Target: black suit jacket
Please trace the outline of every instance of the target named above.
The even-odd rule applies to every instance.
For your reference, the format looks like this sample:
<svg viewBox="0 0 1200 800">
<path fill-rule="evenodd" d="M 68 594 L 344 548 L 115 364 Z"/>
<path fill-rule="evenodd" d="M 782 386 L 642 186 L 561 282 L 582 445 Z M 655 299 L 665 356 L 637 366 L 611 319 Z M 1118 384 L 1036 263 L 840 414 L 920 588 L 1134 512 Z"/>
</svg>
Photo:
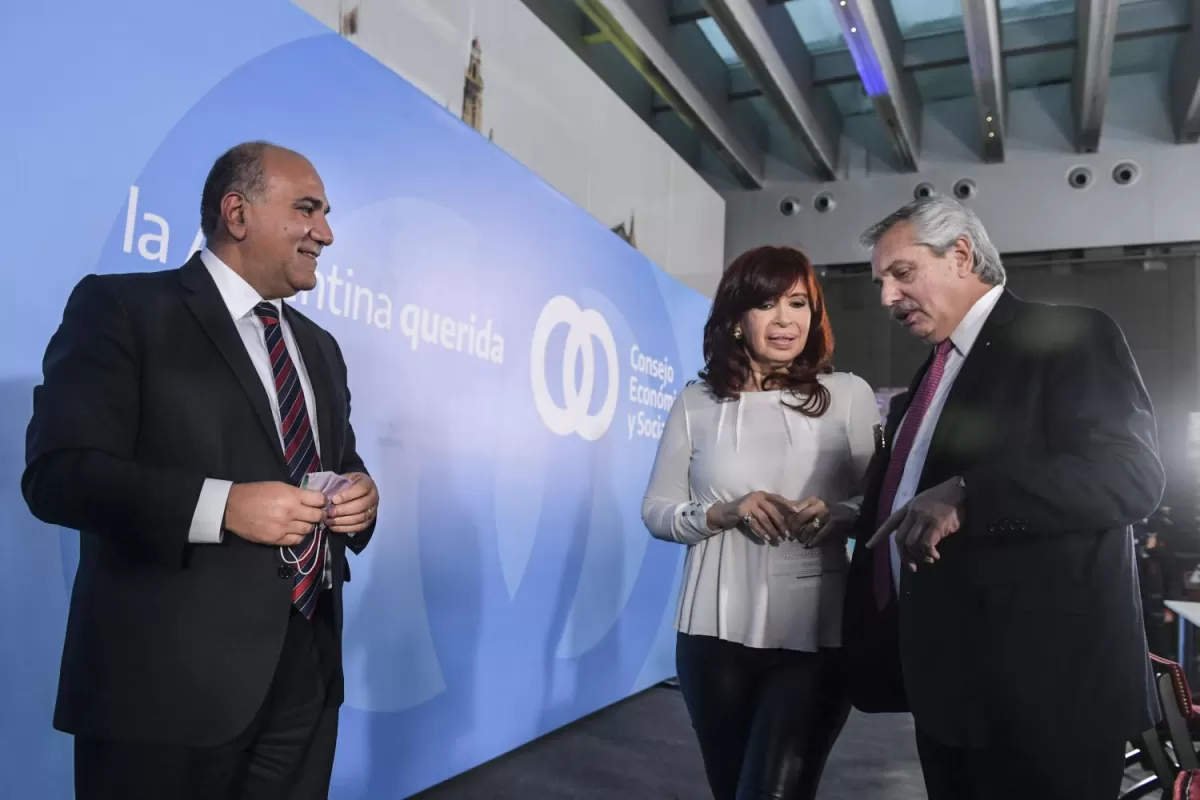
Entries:
<svg viewBox="0 0 1200 800">
<path fill-rule="evenodd" d="M 844 633 L 857 705 L 867 711 L 911 710 L 924 733 L 946 744 L 975 747 L 1062 749 L 1113 746 L 1150 727 L 1159 717 L 1148 659 L 1130 524 L 1154 512 L 1165 485 L 1151 403 L 1121 331 L 1109 317 L 1095 309 L 1026 303 L 1006 291 L 998 300 L 955 381 L 937 423 L 919 486 L 921 491 L 958 475 L 966 481 L 963 529 L 939 544 L 940 562 L 901 574 L 900 599 L 878 613 L 871 589 L 871 551 L 856 547 L 849 578 Z M 864 543 L 875 527 L 879 490 L 889 454 L 886 449 L 876 461 L 857 536 Z M 888 447 L 928 361 L 888 414 Z"/>
<path fill-rule="evenodd" d="M 44 357 L 44 383 L 35 388 L 22 489 L 30 509 L 41 520 L 80 531 L 80 560 L 70 605 L 54 723 L 61 731 L 102 739 L 208 746 L 230 741 L 246 727 L 262 704 L 276 667 L 289 617 L 291 577 L 276 548 L 252 544 L 227 531 L 221 544 L 188 544 L 188 533 L 202 485 L 208 477 L 240 482 L 289 480 L 267 394 L 212 278 L 197 255 L 180 269 L 153 273 L 85 277 L 75 288 Z M 285 303 L 285 313 L 306 366 L 315 396 L 323 469 L 340 473 L 366 470 L 355 449 L 345 363 L 333 337 Z M 345 548 L 361 551 L 373 530 L 352 537 L 330 536 L 335 627 L 340 648 L 342 583 L 349 577 Z M 330 705 L 342 701 L 340 657 Z"/>
</svg>

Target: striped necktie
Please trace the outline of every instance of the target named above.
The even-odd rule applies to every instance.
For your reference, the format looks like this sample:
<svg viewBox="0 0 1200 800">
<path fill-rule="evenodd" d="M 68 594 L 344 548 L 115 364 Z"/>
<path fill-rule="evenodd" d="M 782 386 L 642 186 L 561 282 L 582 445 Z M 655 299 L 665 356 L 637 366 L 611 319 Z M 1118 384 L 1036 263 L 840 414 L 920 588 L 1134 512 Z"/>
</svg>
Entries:
<svg viewBox="0 0 1200 800">
<path fill-rule="evenodd" d="M 298 487 L 306 474 L 319 471 L 321 466 L 299 374 L 285 344 L 278 309 L 270 302 L 260 302 L 253 309 L 263 325 L 265 340 L 271 363 L 279 409 L 282 439 L 290 482 Z M 299 544 L 282 548 L 285 560 L 295 568 L 291 602 L 307 618 L 311 619 L 323 583 L 325 541 L 323 525 L 318 524 Z"/>
</svg>

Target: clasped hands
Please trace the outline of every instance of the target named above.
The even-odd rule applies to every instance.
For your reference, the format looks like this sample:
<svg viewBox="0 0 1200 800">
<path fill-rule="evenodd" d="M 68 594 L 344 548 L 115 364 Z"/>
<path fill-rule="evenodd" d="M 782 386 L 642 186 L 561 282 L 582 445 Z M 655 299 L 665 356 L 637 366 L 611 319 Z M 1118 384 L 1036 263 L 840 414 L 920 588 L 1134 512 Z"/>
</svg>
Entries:
<svg viewBox="0 0 1200 800">
<path fill-rule="evenodd" d="M 707 521 L 711 529 L 720 530 L 739 528 L 763 543 L 776 545 L 784 541 L 798 541 L 809 547 L 817 546 L 827 539 L 831 533 L 844 529 L 843 524 L 853 520 L 854 512 L 837 505 L 833 511 L 818 497 L 810 497 L 801 501 L 793 501 L 774 493 L 755 491 L 732 502 L 715 504 L 708 510 Z"/>
<path fill-rule="evenodd" d="M 898 552 L 903 563 L 910 571 L 916 572 L 920 563 L 932 564 L 940 559 L 939 544 L 960 529 L 964 515 L 965 492 L 958 478 L 952 478 L 917 495 L 907 504 L 895 510 L 866 544 L 867 549 L 887 545 L 888 538 L 894 531 Z"/>
<path fill-rule="evenodd" d="M 269 545 L 292 546 L 300 543 L 322 522 L 330 532 L 351 535 L 365 530 L 374 521 L 379 499 L 378 490 L 372 478 L 364 473 L 350 473 L 344 476 L 353 483 L 328 500 L 321 491 L 300 488 L 281 482 L 267 482 L 235 484 L 231 487 L 226 505 L 224 528 L 249 541 Z"/>
</svg>

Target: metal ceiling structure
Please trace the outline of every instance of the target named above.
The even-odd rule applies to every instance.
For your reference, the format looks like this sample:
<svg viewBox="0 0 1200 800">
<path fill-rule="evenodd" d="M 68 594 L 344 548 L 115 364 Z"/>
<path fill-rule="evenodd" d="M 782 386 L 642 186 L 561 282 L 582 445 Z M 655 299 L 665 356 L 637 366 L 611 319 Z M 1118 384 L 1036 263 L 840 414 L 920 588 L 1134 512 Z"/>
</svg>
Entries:
<svg viewBox="0 0 1200 800">
<path fill-rule="evenodd" d="M 837 150 L 841 133 L 841 119 L 827 94 L 817 92 L 812 85 L 811 55 L 782 5 L 748 0 L 705 0 L 705 7 L 715 20 L 748 72 L 757 82 L 786 127 L 807 149 L 822 180 L 834 180 L 837 164 Z"/>
<path fill-rule="evenodd" d="M 1077 151 L 1094 152 L 1098 149 L 1104 109 L 1107 98 L 1108 79 L 1111 72 L 1117 23 L 1118 0 L 1078 0 L 1076 11 L 1078 31 L 1076 46 L 1076 62 L 1073 85 Z"/>
<path fill-rule="evenodd" d="M 575 48 L 616 48 L 626 66 L 614 67 L 612 59 L 581 53 L 601 76 L 690 161 L 723 165 L 727 179 L 746 188 L 761 188 L 768 159 L 779 159 L 821 181 L 838 180 L 840 142 L 846 125 L 874 125 L 890 146 L 893 166 L 903 172 L 920 167 L 922 107 L 940 101 L 973 98 L 977 116 L 976 153 L 982 162 L 1003 162 L 1006 151 L 1008 93 L 1029 87 L 1070 84 L 1074 101 L 1074 145 L 1079 152 L 1094 152 L 1099 143 L 1111 74 L 1168 73 L 1171 106 L 1179 142 L 1200 141 L 1200 18 L 1193 28 L 1192 13 L 1200 15 L 1200 0 L 523 0 Z M 578 36 L 565 34 L 564 18 L 577 15 Z"/>
<path fill-rule="evenodd" d="M 980 131 L 982 135 L 980 146 L 983 161 L 1000 162 L 1004 160 L 1004 149 L 1007 97 L 1007 84 L 1005 74 L 1005 62 L 1001 41 L 1001 24 L 999 6 L 994 0 L 976 3 L 966 0 L 963 4 L 963 24 L 976 100 Z"/>
<path fill-rule="evenodd" d="M 660 5 L 655 16 L 653 7 L 627 0 L 578 0 L 578 5 L 607 41 L 612 43 L 638 70 L 653 89 L 713 148 L 740 183 L 747 188 L 761 188 L 763 181 L 763 153 L 743 141 L 736 131 L 723 99 L 706 94 L 672 53 L 669 32 L 670 23 L 666 5 Z"/>
</svg>

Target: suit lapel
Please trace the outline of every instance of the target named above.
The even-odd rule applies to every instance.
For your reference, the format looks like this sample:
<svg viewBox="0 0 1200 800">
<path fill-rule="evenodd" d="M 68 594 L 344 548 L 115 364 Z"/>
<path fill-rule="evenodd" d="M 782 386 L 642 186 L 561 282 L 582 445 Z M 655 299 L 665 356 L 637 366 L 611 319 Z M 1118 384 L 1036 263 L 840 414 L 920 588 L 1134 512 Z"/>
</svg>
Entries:
<svg viewBox="0 0 1200 800">
<path fill-rule="evenodd" d="M 223 299 L 202 261 L 197 253 L 180 270 L 181 280 L 186 290 L 184 301 L 228 365 L 245 392 L 281 466 L 286 470 L 287 466 L 279 440 L 279 435 L 264 387 L 251 361 Z"/>
<path fill-rule="evenodd" d="M 891 456 L 896 433 L 913 400 L 917 389 L 932 361 L 932 353 L 914 375 L 906 392 L 898 398 L 893 398 L 889 403 L 882 450 L 877 450 L 869 468 L 865 498 L 859 520 L 860 527 L 865 525 L 859 534 L 868 536 L 874 533 L 880 493 Z"/>
<path fill-rule="evenodd" d="M 943 451 L 945 445 L 968 415 L 972 397 L 981 389 L 986 389 L 987 377 L 992 374 L 997 351 L 993 345 L 1005 326 L 1012 322 L 1019 300 L 1006 289 L 1000 296 L 981 329 L 950 389 L 933 434 L 923 473 L 927 473 L 929 465 L 936 460 L 935 455 Z"/>
<path fill-rule="evenodd" d="M 318 341 L 309 321 L 284 302 L 284 313 L 297 344 L 314 393 L 322 459 L 322 469 L 340 471 L 340 429 L 335 424 L 335 392 L 333 384 L 333 374 L 328 357 Z"/>
</svg>

